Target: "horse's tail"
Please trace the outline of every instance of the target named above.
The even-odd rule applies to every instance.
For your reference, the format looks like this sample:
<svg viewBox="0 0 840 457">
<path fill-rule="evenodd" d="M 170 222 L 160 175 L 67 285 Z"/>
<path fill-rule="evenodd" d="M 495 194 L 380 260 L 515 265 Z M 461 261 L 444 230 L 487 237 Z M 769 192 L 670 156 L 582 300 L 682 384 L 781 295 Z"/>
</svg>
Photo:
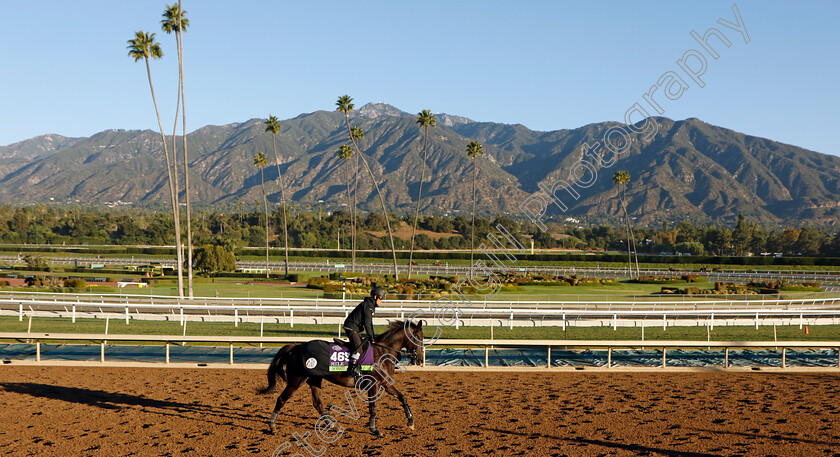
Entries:
<svg viewBox="0 0 840 457">
<path fill-rule="evenodd" d="M 287 381 L 286 370 L 287 360 L 291 352 L 296 346 L 296 344 L 290 344 L 281 348 L 274 357 L 270 365 L 267 373 L 268 385 L 265 389 L 260 390 L 259 394 L 266 394 L 273 393 L 276 387 L 276 378 L 279 377 L 285 382 Z"/>
</svg>

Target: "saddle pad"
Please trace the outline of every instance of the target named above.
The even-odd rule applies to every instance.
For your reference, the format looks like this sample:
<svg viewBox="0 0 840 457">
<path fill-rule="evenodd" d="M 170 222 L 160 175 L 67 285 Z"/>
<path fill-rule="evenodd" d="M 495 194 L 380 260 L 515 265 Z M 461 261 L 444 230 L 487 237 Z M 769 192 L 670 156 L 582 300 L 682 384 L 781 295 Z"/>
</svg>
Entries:
<svg viewBox="0 0 840 457">
<path fill-rule="evenodd" d="M 320 340 L 315 340 L 301 344 L 300 348 L 301 358 L 304 364 L 303 368 L 307 375 L 312 376 L 326 376 L 337 372 L 346 371 L 350 359 L 350 355 L 347 348 L 334 343 Z M 361 371 L 372 371 L 374 362 L 373 347 L 369 346 L 367 351 L 361 356 L 359 366 Z"/>
<path fill-rule="evenodd" d="M 350 351 L 345 347 L 335 343 L 331 343 L 330 346 L 329 365 L 329 369 L 331 372 L 340 371 L 346 371 L 350 360 Z M 367 350 L 361 356 L 359 362 L 359 369 L 362 371 L 371 371 L 373 368 L 374 360 L 373 349 L 372 345 L 368 345 Z"/>
</svg>

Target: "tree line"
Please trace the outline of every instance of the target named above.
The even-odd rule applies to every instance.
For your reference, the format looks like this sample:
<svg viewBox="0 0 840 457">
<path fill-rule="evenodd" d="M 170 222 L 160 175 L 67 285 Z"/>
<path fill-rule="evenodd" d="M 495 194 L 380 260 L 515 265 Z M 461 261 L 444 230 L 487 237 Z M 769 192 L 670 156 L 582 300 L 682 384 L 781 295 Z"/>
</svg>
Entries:
<svg viewBox="0 0 840 457">
<path fill-rule="evenodd" d="M 174 223 L 171 214 L 133 209 L 58 208 L 45 206 L 14 207 L 0 205 L 0 242 L 5 244 L 102 245 L 174 245 Z M 632 227 L 638 252 L 723 256 L 759 255 L 763 253 L 811 256 L 840 256 L 840 234 L 813 227 L 788 227 L 768 231 L 740 216 L 735 226 L 697 225 L 687 222 L 657 227 Z M 546 233 L 533 226 L 502 215 L 494 217 L 476 217 L 474 233 L 471 217 L 434 215 L 418 216 L 414 249 L 470 249 L 473 232 L 480 241 L 500 223 L 527 247 L 533 242 L 535 249 L 581 249 L 597 251 L 627 251 L 627 227 L 562 225 L 550 224 Z M 286 209 L 288 226 L 288 246 L 292 248 L 351 249 L 351 226 L 357 229 L 356 247 L 361 250 L 391 250 L 386 227 L 414 223 L 413 215 L 400 216 L 389 213 L 388 222 L 380 213 L 352 216 L 350 211 L 325 212 L 320 209 L 313 211 L 289 205 Z M 268 237 L 270 247 L 282 248 L 285 244 L 283 236 L 270 232 L 266 238 L 265 209 L 252 208 L 229 213 L 204 211 L 193 215 L 191 222 L 195 246 L 216 245 L 232 250 L 243 247 L 264 247 Z M 283 207 L 268 212 L 269 227 L 283 226 Z M 410 249 L 411 239 L 394 236 L 396 249 Z"/>
</svg>

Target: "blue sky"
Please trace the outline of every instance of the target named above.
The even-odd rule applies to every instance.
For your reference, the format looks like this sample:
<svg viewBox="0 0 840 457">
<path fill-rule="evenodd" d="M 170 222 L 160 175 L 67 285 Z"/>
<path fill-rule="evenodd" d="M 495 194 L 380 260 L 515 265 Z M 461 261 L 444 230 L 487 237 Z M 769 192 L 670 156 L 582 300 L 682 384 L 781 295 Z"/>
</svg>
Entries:
<svg viewBox="0 0 840 457">
<path fill-rule="evenodd" d="M 719 17 L 734 21 L 731 1 L 560 2 L 556 1 L 309 1 L 305 2 L 186 0 L 182 3 L 192 23 L 185 40 L 185 60 L 188 131 L 209 124 L 226 124 L 274 114 L 282 120 L 316 110 L 332 110 L 337 96 L 349 93 L 359 106 L 369 102 L 386 102 L 413 114 L 423 109 L 465 116 L 475 120 L 522 124 L 537 131 L 573 128 L 590 123 L 623 119 L 624 112 L 666 71 L 679 71 L 676 61 L 688 49 L 699 47 L 688 32 L 717 27 L 733 42 L 731 47 L 718 46 L 719 60 L 709 60 L 702 89 L 693 84 L 679 100 L 663 102 L 666 117 L 677 119 L 695 117 L 716 125 L 840 156 L 840 141 L 835 133 L 840 121 L 840 90 L 836 81 L 840 64 L 840 2 L 741 1 L 737 4 L 751 40 L 747 45 L 736 31 L 715 23 Z M 0 146 L 48 133 L 84 137 L 109 128 L 157 129 L 143 64 L 126 57 L 126 41 L 139 29 L 156 32 L 166 55 L 151 68 L 166 130 L 172 127 L 177 76 L 174 37 L 160 33 L 159 21 L 165 1 L 35 1 L 0 1 L 0 35 L 4 41 L 0 121 Z"/>
</svg>

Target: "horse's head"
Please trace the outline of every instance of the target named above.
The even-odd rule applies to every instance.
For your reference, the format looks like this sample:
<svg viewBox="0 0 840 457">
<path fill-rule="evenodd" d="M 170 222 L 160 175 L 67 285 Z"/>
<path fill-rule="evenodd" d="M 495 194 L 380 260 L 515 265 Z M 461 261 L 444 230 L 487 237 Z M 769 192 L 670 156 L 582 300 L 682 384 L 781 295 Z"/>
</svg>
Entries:
<svg viewBox="0 0 840 457">
<path fill-rule="evenodd" d="M 423 336 L 422 321 L 415 323 L 411 321 L 406 321 L 404 327 L 404 334 L 405 336 L 402 348 L 405 348 L 409 355 L 411 364 L 414 365 L 421 365 L 424 358 Z"/>
</svg>

